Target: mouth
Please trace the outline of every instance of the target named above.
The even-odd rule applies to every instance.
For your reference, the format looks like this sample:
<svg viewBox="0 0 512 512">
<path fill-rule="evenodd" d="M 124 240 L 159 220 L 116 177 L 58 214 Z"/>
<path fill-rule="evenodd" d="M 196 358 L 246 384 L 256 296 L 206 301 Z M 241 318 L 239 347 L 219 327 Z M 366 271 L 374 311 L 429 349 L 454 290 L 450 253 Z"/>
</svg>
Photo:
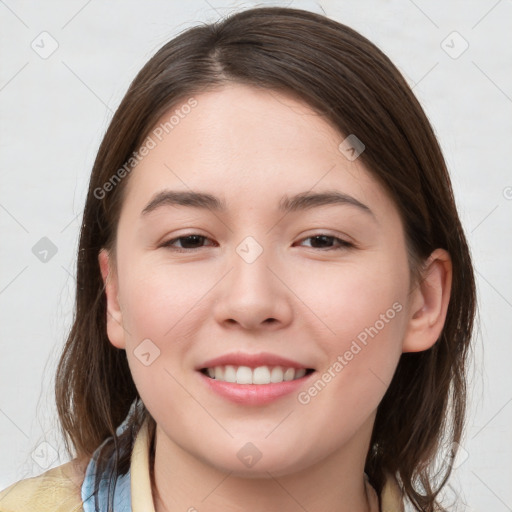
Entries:
<svg viewBox="0 0 512 512">
<path fill-rule="evenodd" d="M 196 371 L 209 391 L 239 406 L 263 406 L 291 395 L 307 384 L 308 380 L 312 378 L 311 374 L 316 373 L 315 369 L 306 367 L 305 363 L 267 352 L 252 354 L 237 352 L 221 356 L 204 362 L 196 367 Z"/>
<path fill-rule="evenodd" d="M 200 369 L 199 371 L 211 379 L 223 382 L 246 385 L 260 385 L 275 384 L 297 380 L 309 375 L 316 370 L 309 368 L 299 368 L 280 366 L 260 366 L 256 367 L 227 365 L 219 365 Z"/>
</svg>

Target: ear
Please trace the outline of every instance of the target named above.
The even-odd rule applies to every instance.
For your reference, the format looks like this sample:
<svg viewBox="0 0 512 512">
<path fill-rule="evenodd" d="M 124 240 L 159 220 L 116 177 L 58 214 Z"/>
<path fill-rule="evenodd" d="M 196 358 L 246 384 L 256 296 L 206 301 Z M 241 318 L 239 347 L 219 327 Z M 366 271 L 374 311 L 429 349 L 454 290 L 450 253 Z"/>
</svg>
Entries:
<svg viewBox="0 0 512 512">
<path fill-rule="evenodd" d="M 417 352 L 426 350 L 432 347 L 440 337 L 445 322 L 450 296 L 452 280 L 452 265 L 449 253 L 443 249 L 436 249 L 429 257 L 425 263 L 419 282 L 411 293 L 408 326 L 404 338 L 402 352 Z"/>
<path fill-rule="evenodd" d="M 112 255 L 105 249 L 101 249 L 98 256 L 98 259 L 104 286 L 107 302 L 107 334 L 111 344 L 117 348 L 121 349 L 125 349 L 125 331 L 123 325 L 122 313 L 118 297 L 118 282 L 117 273 L 110 259 Z"/>
</svg>

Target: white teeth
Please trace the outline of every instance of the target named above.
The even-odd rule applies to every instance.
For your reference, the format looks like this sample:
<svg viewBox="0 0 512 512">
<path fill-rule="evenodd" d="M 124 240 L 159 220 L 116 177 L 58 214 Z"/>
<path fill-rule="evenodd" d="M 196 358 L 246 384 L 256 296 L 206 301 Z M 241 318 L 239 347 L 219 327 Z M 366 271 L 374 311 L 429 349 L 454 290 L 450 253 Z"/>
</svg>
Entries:
<svg viewBox="0 0 512 512">
<path fill-rule="evenodd" d="M 281 367 L 273 367 L 270 376 L 271 383 L 278 383 L 283 381 L 283 371 Z"/>
<path fill-rule="evenodd" d="M 252 372 L 251 368 L 242 366 L 241 366 L 237 368 L 236 377 L 236 382 L 239 384 L 252 384 Z"/>
<path fill-rule="evenodd" d="M 233 366 L 229 366 L 229 365 L 225 367 L 223 377 L 217 378 L 217 375 L 216 378 L 218 380 L 222 380 L 227 382 L 236 383 L 237 381 L 237 372 L 235 367 Z"/>
<path fill-rule="evenodd" d="M 306 373 L 306 369 L 304 368 L 300 368 L 302 369 L 296 370 L 294 379 L 302 378 Z"/>
<path fill-rule="evenodd" d="M 295 373 L 295 369 L 293 368 L 288 368 L 284 373 L 284 381 L 289 381 L 293 380 Z"/>
<path fill-rule="evenodd" d="M 253 384 L 266 384 L 270 383 L 270 371 L 268 367 L 264 366 L 262 367 L 258 367 L 253 370 L 252 381 Z"/>
<path fill-rule="evenodd" d="M 216 380 L 233 383 L 244 384 L 255 384 L 260 385 L 272 383 L 277 383 L 294 380 L 304 377 L 306 373 L 306 369 L 284 368 L 280 366 L 271 367 L 265 366 L 261 366 L 253 369 L 246 366 L 241 366 L 237 367 L 232 365 L 218 366 L 212 368 L 207 368 L 207 372 L 208 376 Z"/>
<path fill-rule="evenodd" d="M 223 374 L 224 372 L 222 367 L 216 367 L 214 368 L 215 374 L 214 376 L 216 380 L 223 380 Z"/>
</svg>

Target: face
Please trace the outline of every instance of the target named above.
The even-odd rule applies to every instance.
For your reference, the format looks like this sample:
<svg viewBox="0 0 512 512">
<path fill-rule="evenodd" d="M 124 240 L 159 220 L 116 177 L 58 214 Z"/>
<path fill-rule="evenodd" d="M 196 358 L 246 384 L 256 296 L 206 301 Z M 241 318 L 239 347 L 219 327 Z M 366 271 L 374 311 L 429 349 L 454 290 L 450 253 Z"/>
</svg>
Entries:
<svg viewBox="0 0 512 512">
<path fill-rule="evenodd" d="M 108 282 L 108 337 L 116 347 L 125 349 L 133 378 L 146 407 L 158 423 L 157 438 L 212 466 L 241 474 L 284 474 L 303 469 L 368 442 L 376 410 L 395 371 L 410 325 L 414 296 L 410 293 L 409 270 L 403 227 L 396 206 L 360 161 L 338 147 L 346 137 L 304 104 L 287 95 L 232 84 L 220 90 L 196 95 L 194 108 L 184 108 L 171 130 L 153 129 L 151 148 L 129 176 L 117 232 L 115 263 L 111 260 Z M 268 357 L 239 366 L 269 366 L 257 371 L 263 380 L 283 378 L 288 364 L 315 371 L 283 384 L 223 384 L 200 371 L 214 358 L 241 353 L 247 355 L 269 354 L 287 359 L 282 376 Z M 216 201 L 183 200 L 178 193 L 198 193 L 212 195 Z M 259 453 L 262 457 L 251 469 L 242 459 Z M 100 256 L 103 270 L 108 267 L 108 253 Z M 248 374 L 234 365 L 239 380 Z"/>
</svg>

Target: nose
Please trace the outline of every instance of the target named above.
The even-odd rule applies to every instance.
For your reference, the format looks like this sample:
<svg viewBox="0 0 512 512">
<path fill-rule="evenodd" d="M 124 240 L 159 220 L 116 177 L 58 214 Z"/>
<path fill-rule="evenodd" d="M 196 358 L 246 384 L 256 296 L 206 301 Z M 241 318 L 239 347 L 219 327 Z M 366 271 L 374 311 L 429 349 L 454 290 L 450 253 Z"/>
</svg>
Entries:
<svg viewBox="0 0 512 512">
<path fill-rule="evenodd" d="M 271 259 L 269 255 L 270 251 L 264 250 L 253 262 L 251 258 L 246 258 L 243 252 L 235 252 L 229 262 L 230 271 L 217 287 L 217 295 L 215 299 L 214 314 L 216 320 L 226 328 L 241 328 L 249 330 L 274 330 L 281 329 L 289 324 L 292 319 L 292 306 L 293 294 L 286 285 L 287 277 L 281 270 L 282 266 L 275 258 Z"/>
</svg>

